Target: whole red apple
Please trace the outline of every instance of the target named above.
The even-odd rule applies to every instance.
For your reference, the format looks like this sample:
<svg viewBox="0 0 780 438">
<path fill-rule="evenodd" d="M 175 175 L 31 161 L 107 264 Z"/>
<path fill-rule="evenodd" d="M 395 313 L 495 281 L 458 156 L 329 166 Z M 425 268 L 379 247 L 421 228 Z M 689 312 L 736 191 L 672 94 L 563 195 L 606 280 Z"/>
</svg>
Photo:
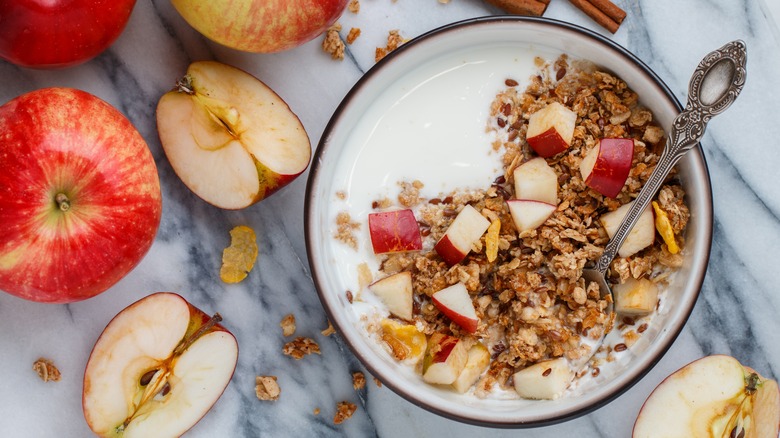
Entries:
<svg viewBox="0 0 780 438">
<path fill-rule="evenodd" d="M 161 193 L 155 161 L 143 138 L 123 115 L 107 103 L 86 92 L 64 88 L 46 88 L 20 96 L 0 107 L 0 242 L 0 289 L 20 297 L 34 301 L 60 303 L 79 301 L 103 292 L 128 273 L 148 251 L 156 234 L 161 215 Z"/>
<path fill-rule="evenodd" d="M 232 48 L 248 52 L 263 53 L 277 52 L 295 47 L 313 39 L 319 35 L 338 19 L 346 6 L 347 0 L 172 0 L 172 4 L 187 22 L 198 31 L 213 41 Z"/>
<path fill-rule="evenodd" d="M 72 66 L 86 61 L 98 55 L 113 43 L 122 32 L 129 18 L 136 0 L 1 0 L 0 5 L 0 57 L 20 66 L 38 68 L 54 68 Z"/>
</svg>

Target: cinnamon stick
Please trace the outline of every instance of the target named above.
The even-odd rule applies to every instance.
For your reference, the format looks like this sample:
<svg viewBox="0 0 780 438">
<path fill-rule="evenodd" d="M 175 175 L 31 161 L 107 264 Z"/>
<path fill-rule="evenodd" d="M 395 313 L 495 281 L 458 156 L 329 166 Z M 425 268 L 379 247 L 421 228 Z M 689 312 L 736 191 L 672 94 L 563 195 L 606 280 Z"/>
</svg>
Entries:
<svg viewBox="0 0 780 438">
<path fill-rule="evenodd" d="M 618 29 L 626 15 L 624 11 L 609 0 L 568 0 L 575 6 L 586 14 L 598 24 L 614 34 Z"/>
<path fill-rule="evenodd" d="M 541 16 L 545 11 L 550 0 L 484 0 L 488 3 L 499 8 L 508 13 L 513 14 L 522 15 Z"/>
</svg>

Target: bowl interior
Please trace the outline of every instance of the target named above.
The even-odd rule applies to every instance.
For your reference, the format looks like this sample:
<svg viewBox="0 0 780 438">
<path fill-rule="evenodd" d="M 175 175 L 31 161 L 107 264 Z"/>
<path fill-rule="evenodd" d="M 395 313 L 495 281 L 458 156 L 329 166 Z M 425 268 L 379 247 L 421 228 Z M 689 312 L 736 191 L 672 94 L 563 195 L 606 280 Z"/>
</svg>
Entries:
<svg viewBox="0 0 780 438">
<path fill-rule="evenodd" d="M 495 398 L 479 399 L 429 385 L 410 369 L 396 362 L 361 327 L 359 312 L 347 300 L 346 291 L 357 287 L 355 263 L 373 258 L 369 243 L 357 252 L 333 239 L 336 213 L 352 204 L 364 220 L 371 207 L 362 193 L 383 193 L 372 188 L 379 186 L 391 197 L 398 177 L 423 173 L 448 142 L 431 143 L 432 156 L 406 145 L 384 146 L 385 150 L 370 151 L 360 139 L 372 135 L 373 123 L 356 128 L 364 118 L 382 117 L 401 98 L 421 86 L 443 80 L 470 81 L 464 88 L 494 95 L 507 73 L 493 70 L 492 57 L 510 57 L 520 68 L 537 54 L 551 60 L 561 53 L 589 60 L 621 77 L 638 94 L 642 104 L 652 110 L 661 126 L 669 127 L 681 108 L 672 93 L 654 73 L 635 57 L 610 41 L 583 29 L 551 20 L 514 17 L 499 17 L 473 20 L 444 27 L 408 43 L 367 73 L 350 92 L 335 113 L 324 133 L 313 161 L 307 189 L 306 220 L 306 240 L 311 268 L 320 297 L 334 325 L 363 364 L 393 390 L 414 403 L 432 411 L 464 422 L 497 426 L 519 427 L 556 422 L 582 414 L 603 405 L 630 387 L 658 361 L 678 335 L 693 307 L 704 277 L 710 249 L 712 222 L 711 192 L 705 161 L 699 148 L 694 149 L 678 165 L 692 215 L 686 233 L 685 264 L 674 276 L 654 322 L 637 343 L 597 378 L 582 382 L 566 397 L 553 401 L 512 400 Z M 492 181 L 492 174 L 469 168 L 469 151 L 455 148 L 441 173 L 451 169 L 451 178 Z M 357 234 L 364 242 L 369 242 L 366 226 Z M 336 192 L 349 193 L 346 200 L 337 199 Z"/>
</svg>

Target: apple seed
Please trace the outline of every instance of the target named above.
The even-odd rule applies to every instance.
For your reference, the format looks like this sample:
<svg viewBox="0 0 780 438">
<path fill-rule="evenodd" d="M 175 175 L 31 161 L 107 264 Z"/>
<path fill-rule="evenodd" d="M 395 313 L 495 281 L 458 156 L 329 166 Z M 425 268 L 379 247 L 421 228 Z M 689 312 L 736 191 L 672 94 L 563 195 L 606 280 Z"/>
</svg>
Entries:
<svg viewBox="0 0 780 438">
<path fill-rule="evenodd" d="M 157 372 L 159 370 L 155 369 L 152 369 L 154 370 L 150 370 L 144 374 L 142 376 L 139 381 L 140 386 L 147 386 L 151 381 L 154 376 Z"/>
</svg>

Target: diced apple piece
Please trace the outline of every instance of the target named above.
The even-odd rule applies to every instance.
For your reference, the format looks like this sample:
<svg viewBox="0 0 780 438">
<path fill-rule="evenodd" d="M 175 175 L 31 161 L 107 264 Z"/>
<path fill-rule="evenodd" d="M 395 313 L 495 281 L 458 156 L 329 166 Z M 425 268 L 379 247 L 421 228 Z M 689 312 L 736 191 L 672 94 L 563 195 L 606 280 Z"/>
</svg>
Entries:
<svg viewBox="0 0 780 438">
<path fill-rule="evenodd" d="M 673 373 L 658 385 L 648 398 L 639 413 L 633 431 L 633 438 L 670 437 L 717 437 L 774 438 L 778 436 L 780 420 L 780 393 L 776 381 L 764 378 L 753 370 L 740 364 L 735 358 L 723 355 L 713 355 L 696 360 Z"/>
<path fill-rule="evenodd" d="M 547 399 L 552 400 L 560 397 L 572 381 L 574 374 L 565 358 L 558 358 L 535 364 L 515 373 L 513 377 L 514 385 L 517 392 L 521 397 L 529 399 Z"/>
<path fill-rule="evenodd" d="M 400 318 L 407 320 L 412 320 L 413 298 L 412 276 L 410 272 L 404 271 L 380 279 L 370 284 L 367 288 L 386 305 L 390 313 Z"/>
<path fill-rule="evenodd" d="M 574 112 L 557 102 L 553 102 L 530 116 L 528 126 L 526 137 L 528 143 L 539 156 L 547 158 L 555 155 L 566 150 L 571 145 L 577 116 Z"/>
<path fill-rule="evenodd" d="M 468 359 L 468 352 L 465 347 L 463 341 L 456 337 L 439 333 L 435 333 L 429 338 L 423 364 L 423 380 L 429 383 L 448 385 L 453 383 L 464 369 Z"/>
<path fill-rule="evenodd" d="M 519 233 L 535 229 L 543 224 L 555 211 L 557 207 L 554 205 L 539 201 L 519 199 L 514 199 L 506 201 L 515 225 Z"/>
<path fill-rule="evenodd" d="M 532 200 L 544 202 L 550 204 L 557 205 L 558 177 L 553 169 L 544 158 L 536 157 L 526 162 L 519 166 L 514 170 L 513 175 L 515 190 L 515 198 L 520 199 Z"/>
<path fill-rule="evenodd" d="M 422 241 L 418 224 L 412 210 L 408 209 L 374 213 L 368 214 L 369 231 L 374 253 L 379 254 L 412 251 L 418 251 L 422 249 Z"/>
<path fill-rule="evenodd" d="M 431 297 L 434 304 L 441 312 L 469 333 L 474 334 L 477 329 L 479 320 L 477 316 L 470 296 L 466 287 L 463 283 L 458 283 L 436 292 Z"/>
<path fill-rule="evenodd" d="M 436 251 L 448 265 L 452 266 L 462 261 L 471 250 L 473 244 L 480 239 L 491 223 L 470 205 L 466 205 L 459 213 L 440 240 L 437 243 L 434 248 Z"/>
<path fill-rule="evenodd" d="M 656 284 L 648 279 L 644 278 L 640 279 L 629 278 L 623 283 L 616 285 L 612 288 L 615 300 L 615 310 L 618 314 L 629 315 L 642 315 L 650 313 L 655 309 L 658 299 L 658 288 Z"/>
<path fill-rule="evenodd" d="M 379 323 L 382 330 L 382 340 L 391 348 L 393 355 L 397 360 L 409 363 L 417 363 L 423 356 L 426 350 L 427 344 L 427 337 L 422 333 L 413 325 L 400 323 L 390 319 L 384 319 Z"/>
<path fill-rule="evenodd" d="M 583 159 L 580 166 L 580 171 L 586 185 L 607 197 L 615 198 L 623 188 L 630 172 L 633 158 L 634 144 L 633 139 L 610 138 L 600 139 L 599 145 L 591 150 Z"/>
<path fill-rule="evenodd" d="M 466 364 L 463 370 L 453 384 L 454 389 L 460 393 L 464 393 L 476 383 L 484 372 L 488 367 L 490 363 L 490 354 L 486 346 L 479 342 L 468 350 L 468 356 Z"/>
<path fill-rule="evenodd" d="M 649 206 L 640 216 L 639 220 L 631 231 L 618 251 L 620 257 L 628 257 L 652 245 L 655 239 L 655 231 L 654 218 L 652 210 Z M 633 202 L 626 204 L 611 212 L 603 214 L 600 219 L 610 238 L 614 236 L 621 222 L 633 204 Z"/>
</svg>

